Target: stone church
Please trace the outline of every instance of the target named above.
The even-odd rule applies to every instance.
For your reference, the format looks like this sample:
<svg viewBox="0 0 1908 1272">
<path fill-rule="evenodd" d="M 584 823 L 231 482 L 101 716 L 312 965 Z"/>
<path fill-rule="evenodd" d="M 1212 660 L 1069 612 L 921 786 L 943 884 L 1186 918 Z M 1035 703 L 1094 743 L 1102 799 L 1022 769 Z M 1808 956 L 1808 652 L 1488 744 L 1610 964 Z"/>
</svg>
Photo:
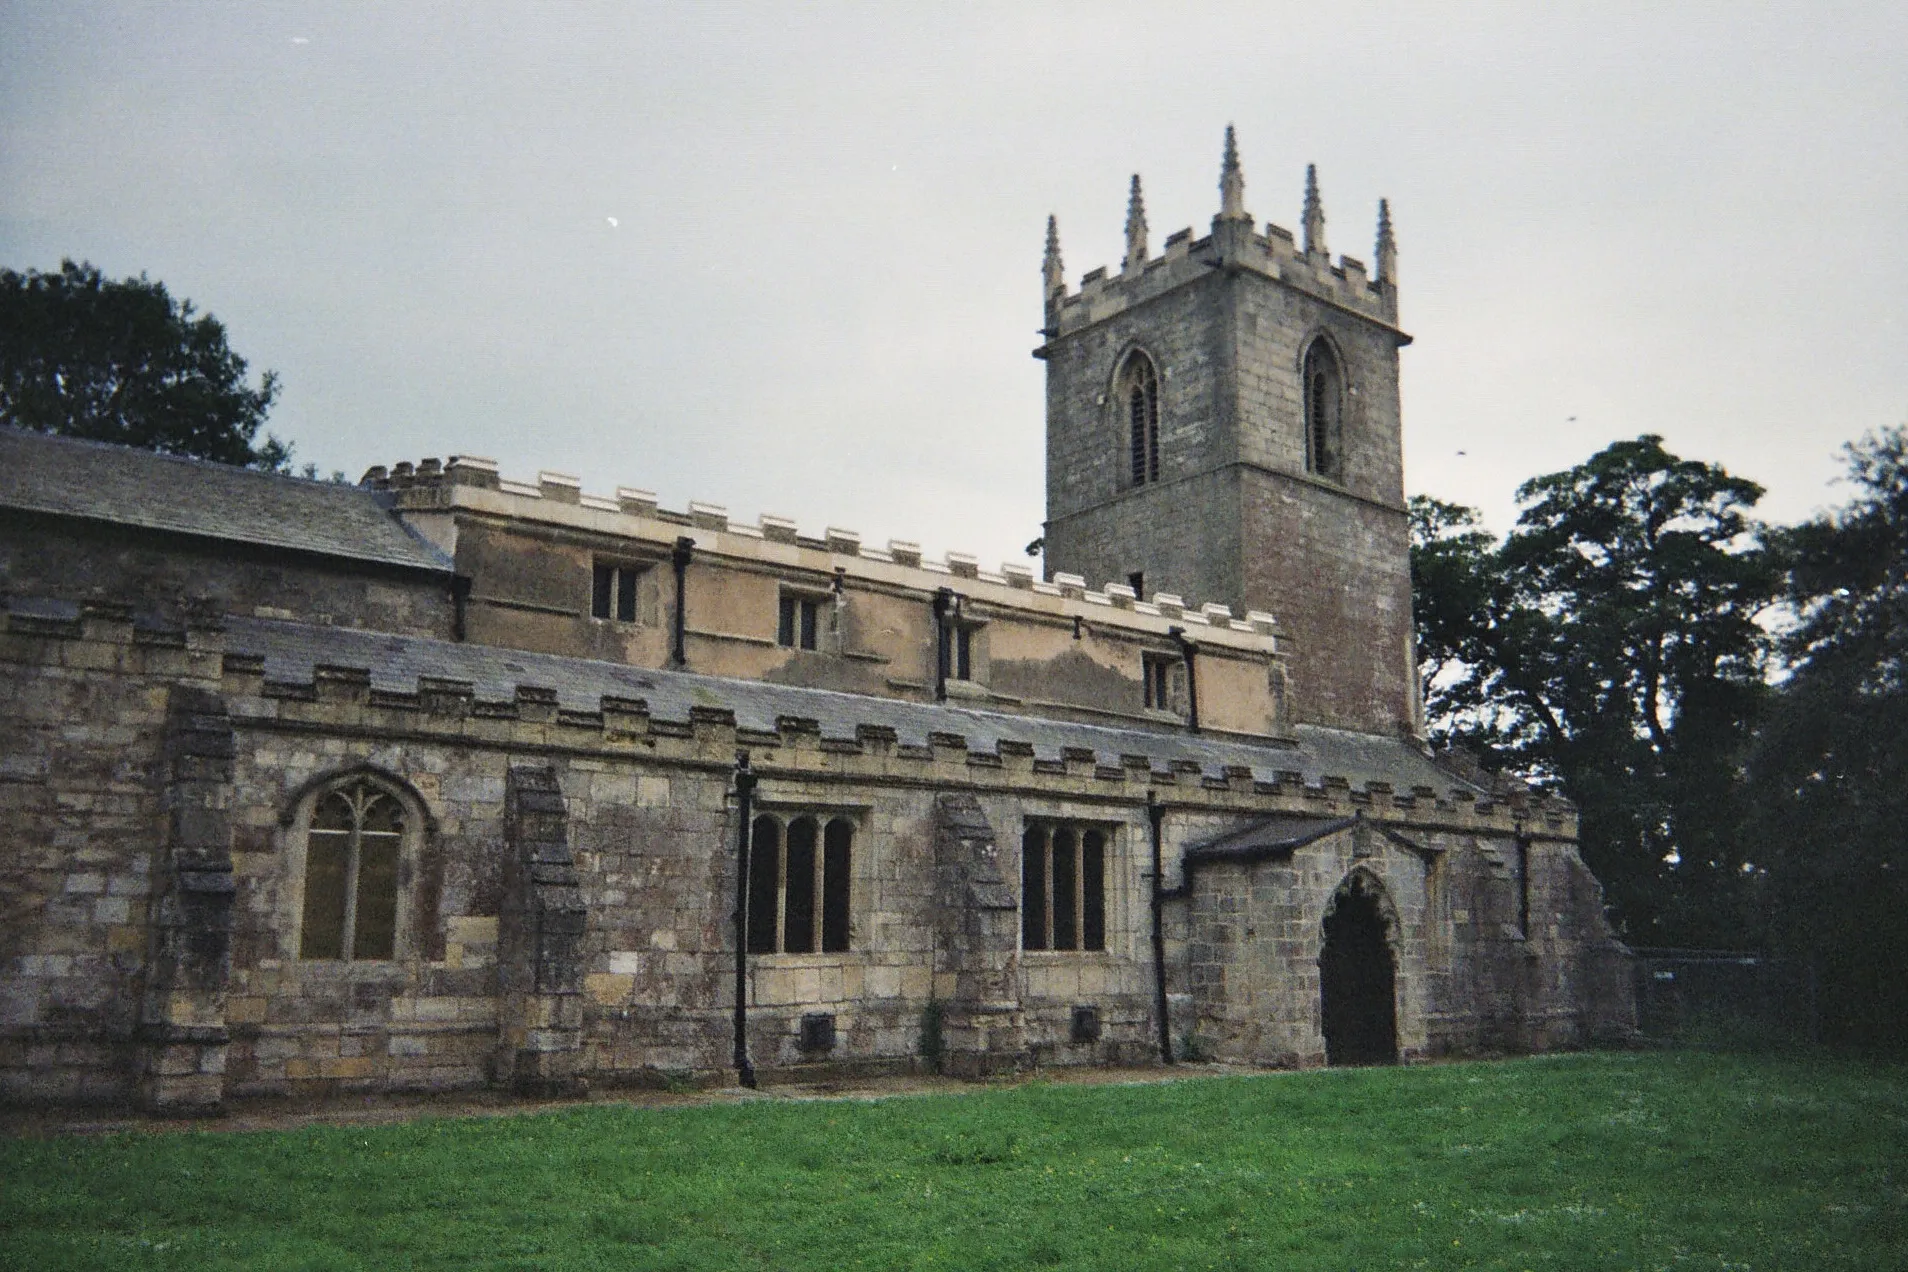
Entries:
<svg viewBox="0 0 1908 1272">
<path fill-rule="evenodd" d="M 1309 175 L 1300 233 L 1254 223 L 1230 130 L 1210 233 L 1172 233 L 1154 255 L 1135 177 L 1123 261 L 1069 286 L 1050 222 L 1044 274 L 1048 500 L 1044 571 L 794 524 L 544 471 L 526 482 L 470 455 L 377 467 L 349 487 L 14 431 L 0 431 L 0 1093 L 12 1101 L 137 1101 L 155 1109 L 206 1109 L 233 1095 L 499 1086 L 520 1091 L 932 1066 L 963 1075 L 1042 1065 L 1165 1063 L 1191 1056 L 1277 1067 L 1574 1047 L 1632 1028 L 1629 954 L 1609 930 L 1567 804 L 1442 767 L 1426 748 L 1414 660 L 1401 446 L 1396 248 L 1382 203 L 1374 266 L 1328 254 L 1317 184 Z"/>
</svg>

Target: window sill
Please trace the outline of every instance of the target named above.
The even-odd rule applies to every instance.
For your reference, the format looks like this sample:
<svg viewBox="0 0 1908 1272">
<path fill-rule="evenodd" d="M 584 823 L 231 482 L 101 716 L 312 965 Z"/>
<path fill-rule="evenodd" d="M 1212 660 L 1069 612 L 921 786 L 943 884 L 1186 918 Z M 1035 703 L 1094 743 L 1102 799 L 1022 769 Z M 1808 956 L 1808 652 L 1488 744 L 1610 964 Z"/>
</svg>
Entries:
<svg viewBox="0 0 1908 1272">
<path fill-rule="evenodd" d="M 781 645 L 776 640 L 746 634 L 685 628 L 684 635 L 690 637 L 770 648 L 789 648 Z"/>
<path fill-rule="evenodd" d="M 410 979 L 410 967 L 401 959 L 377 960 L 338 960 L 291 958 L 276 960 L 261 960 L 257 970 L 277 970 L 301 979 L 319 981 L 349 981 L 391 983 Z"/>
<path fill-rule="evenodd" d="M 869 950 L 852 950 L 828 953 L 752 953 L 747 956 L 751 964 L 781 969 L 827 969 L 855 963 L 867 963 L 872 959 Z"/>
</svg>

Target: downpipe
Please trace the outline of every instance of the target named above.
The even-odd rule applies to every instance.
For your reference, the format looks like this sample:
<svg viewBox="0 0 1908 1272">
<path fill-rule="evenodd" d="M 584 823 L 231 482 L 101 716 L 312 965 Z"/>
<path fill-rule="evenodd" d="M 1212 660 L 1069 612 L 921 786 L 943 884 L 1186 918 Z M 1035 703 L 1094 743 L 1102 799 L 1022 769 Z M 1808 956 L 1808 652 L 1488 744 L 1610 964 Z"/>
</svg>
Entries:
<svg viewBox="0 0 1908 1272">
<path fill-rule="evenodd" d="M 1197 645 L 1187 637 L 1183 627 L 1172 626 L 1167 633 L 1178 645 L 1186 671 L 1187 685 L 1188 727 L 1190 732 L 1196 734 L 1200 732 L 1198 704 L 1199 700 L 1196 675 L 1196 663 Z"/>
<path fill-rule="evenodd" d="M 743 1087 L 753 1090 L 758 1085 L 747 1045 L 748 899 L 750 875 L 752 800 L 758 777 L 751 771 L 748 753 L 742 750 L 737 756 L 735 784 L 739 818 L 737 840 L 737 878 L 733 912 L 735 939 L 734 1001 L 733 1010 L 733 1063 Z"/>
<path fill-rule="evenodd" d="M 1158 1024 L 1158 1040 L 1161 1062 L 1171 1065 L 1174 1061 L 1170 1032 L 1163 924 L 1164 891 L 1163 882 L 1163 822 L 1166 808 L 1159 801 L 1155 792 L 1149 790 L 1147 798 L 1147 813 L 1150 824 L 1152 880 L 1150 903 L 1151 915 L 1151 942 L 1155 981 L 1155 1007 Z"/>
<path fill-rule="evenodd" d="M 686 571 L 696 542 L 692 537 L 677 537 L 671 556 L 675 586 L 675 603 L 673 619 L 671 665 L 677 668 L 686 668 Z"/>
</svg>

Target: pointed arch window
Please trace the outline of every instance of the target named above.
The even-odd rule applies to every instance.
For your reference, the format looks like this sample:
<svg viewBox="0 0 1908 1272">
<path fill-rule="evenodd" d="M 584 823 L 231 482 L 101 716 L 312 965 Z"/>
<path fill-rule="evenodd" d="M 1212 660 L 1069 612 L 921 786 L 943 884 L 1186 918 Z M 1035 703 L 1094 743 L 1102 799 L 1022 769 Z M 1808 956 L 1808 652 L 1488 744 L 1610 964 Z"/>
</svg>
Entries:
<svg viewBox="0 0 1908 1272">
<path fill-rule="evenodd" d="M 1345 393 L 1344 375 L 1329 343 L 1321 337 L 1312 341 L 1304 357 L 1302 375 L 1304 397 L 1307 470 L 1321 476 L 1336 478 L 1342 475 L 1342 422 Z"/>
<path fill-rule="evenodd" d="M 409 825 L 405 808 L 395 793 L 360 777 L 321 792 L 312 803 L 305 841 L 304 881 L 299 949 L 299 958 L 311 960 L 387 960 L 396 956 L 400 866 Z"/>
<path fill-rule="evenodd" d="M 1134 350 L 1126 358 L 1116 379 L 1114 399 L 1120 416 L 1126 427 L 1129 445 L 1128 468 L 1131 486 L 1138 486 L 1159 481 L 1160 475 L 1158 377 L 1152 360 L 1142 351 Z"/>
</svg>

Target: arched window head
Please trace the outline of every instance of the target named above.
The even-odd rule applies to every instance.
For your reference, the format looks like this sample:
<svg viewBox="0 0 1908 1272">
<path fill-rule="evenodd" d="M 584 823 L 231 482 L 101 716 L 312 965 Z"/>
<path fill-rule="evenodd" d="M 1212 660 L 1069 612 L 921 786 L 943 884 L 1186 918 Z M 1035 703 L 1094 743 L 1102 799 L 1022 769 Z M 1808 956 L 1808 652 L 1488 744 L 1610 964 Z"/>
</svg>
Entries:
<svg viewBox="0 0 1908 1272">
<path fill-rule="evenodd" d="M 750 843 L 747 931 L 749 953 L 833 953 L 850 949 L 850 865 L 855 826 L 847 817 L 808 813 L 764 813 L 753 821 Z"/>
<path fill-rule="evenodd" d="M 312 803 L 306 835 L 304 885 L 299 955 L 303 959 L 382 960 L 396 956 L 400 863 L 409 826 L 405 807 L 395 793 L 366 778 L 353 778 L 319 793 Z"/>
<path fill-rule="evenodd" d="M 1129 440 L 1129 477 L 1131 485 L 1138 486 L 1160 480 L 1158 379 L 1152 360 L 1141 351 L 1135 350 L 1127 355 L 1116 378 L 1114 400 L 1120 417 L 1125 423 Z"/>
<path fill-rule="evenodd" d="M 1342 474 L 1342 423 L 1345 393 L 1344 376 L 1329 344 L 1323 338 L 1312 341 L 1304 357 L 1302 375 L 1304 399 L 1307 470 L 1322 476 L 1337 478 Z"/>
</svg>

